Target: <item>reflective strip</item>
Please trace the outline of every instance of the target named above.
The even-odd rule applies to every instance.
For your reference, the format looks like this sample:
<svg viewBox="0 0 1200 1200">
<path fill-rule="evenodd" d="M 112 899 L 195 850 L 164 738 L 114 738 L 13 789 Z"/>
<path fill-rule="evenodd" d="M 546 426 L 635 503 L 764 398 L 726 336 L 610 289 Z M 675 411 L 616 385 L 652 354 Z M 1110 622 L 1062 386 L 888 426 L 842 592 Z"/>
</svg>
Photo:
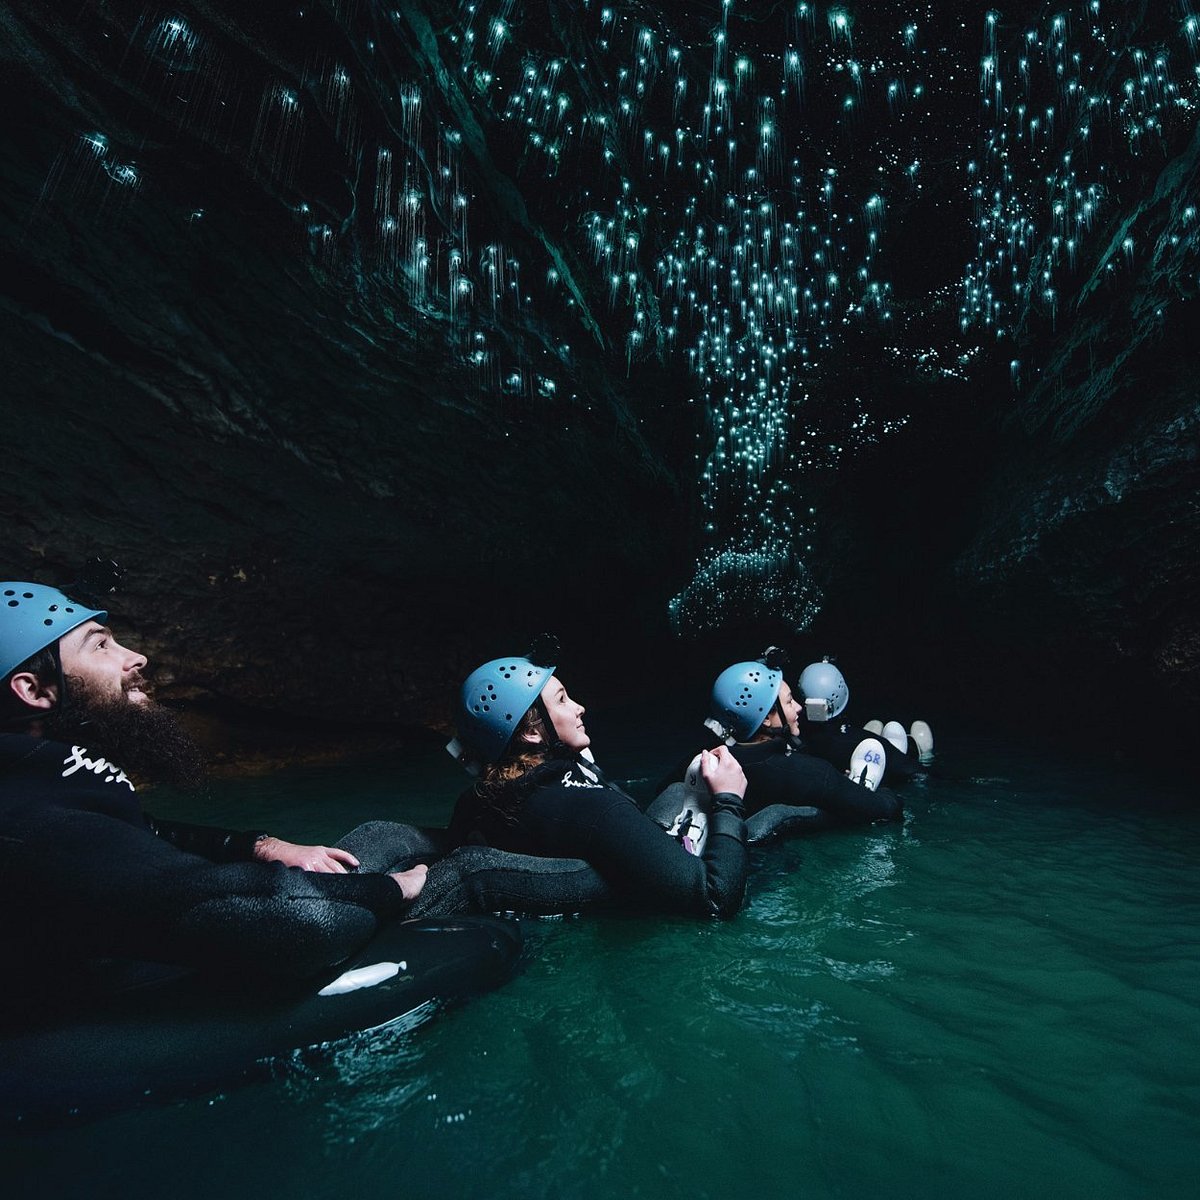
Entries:
<svg viewBox="0 0 1200 1200">
<path fill-rule="evenodd" d="M 347 971 L 317 992 L 319 996 L 330 996 L 343 994 L 364 988 L 371 987 L 394 977 L 407 968 L 406 962 L 383 962 Z"/>
</svg>

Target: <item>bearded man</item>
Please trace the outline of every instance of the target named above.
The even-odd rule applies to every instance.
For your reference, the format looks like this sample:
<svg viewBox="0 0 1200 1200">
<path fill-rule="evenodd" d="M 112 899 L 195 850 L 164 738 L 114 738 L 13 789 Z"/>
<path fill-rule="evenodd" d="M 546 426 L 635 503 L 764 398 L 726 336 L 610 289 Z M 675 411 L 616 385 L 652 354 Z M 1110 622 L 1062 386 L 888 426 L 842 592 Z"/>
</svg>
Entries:
<svg viewBox="0 0 1200 1200">
<path fill-rule="evenodd" d="M 151 782 L 195 786 L 203 776 L 203 756 L 171 712 L 153 702 L 143 655 L 120 644 L 106 624 L 107 613 L 50 586 L 21 581 L 0 583 L 0 935 L 6 981 L 21 980 L 16 995 L 84 987 L 97 976 L 111 977 L 112 960 L 179 964 L 189 967 L 239 967 L 274 976 L 300 977 L 338 963 L 369 940 L 381 922 L 407 910 L 424 886 L 425 865 L 392 872 L 357 870 L 371 848 L 369 836 L 389 823 L 366 825 L 333 847 L 297 845 L 260 831 L 241 832 L 155 819 L 142 811 L 134 787 Z"/>
</svg>

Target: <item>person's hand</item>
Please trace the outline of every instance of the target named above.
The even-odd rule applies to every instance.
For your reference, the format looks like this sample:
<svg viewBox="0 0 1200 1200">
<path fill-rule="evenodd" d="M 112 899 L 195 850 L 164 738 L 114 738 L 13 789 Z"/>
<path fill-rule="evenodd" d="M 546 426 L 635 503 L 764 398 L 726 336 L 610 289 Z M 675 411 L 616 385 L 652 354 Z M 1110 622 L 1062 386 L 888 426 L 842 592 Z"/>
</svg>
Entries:
<svg viewBox="0 0 1200 1200">
<path fill-rule="evenodd" d="M 390 876 L 401 889 L 405 900 L 412 901 L 419 895 L 425 883 L 428 870 L 427 866 L 422 863 L 404 872 L 391 873 Z"/>
<path fill-rule="evenodd" d="M 728 747 L 721 745 L 710 751 L 702 752 L 700 762 L 700 773 L 711 794 L 731 793 L 744 799 L 747 783 L 743 769 Z"/>
<path fill-rule="evenodd" d="M 256 860 L 266 862 L 278 862 L 284 865 L 318 873 L 346 873 L 350 870 L 358 867 L 359 863 L 354 855 L 340 848 L 315 845 L 297 845 L 271 836 L 259 840 L 255 845 L 254 852 Z"/>
</svg>

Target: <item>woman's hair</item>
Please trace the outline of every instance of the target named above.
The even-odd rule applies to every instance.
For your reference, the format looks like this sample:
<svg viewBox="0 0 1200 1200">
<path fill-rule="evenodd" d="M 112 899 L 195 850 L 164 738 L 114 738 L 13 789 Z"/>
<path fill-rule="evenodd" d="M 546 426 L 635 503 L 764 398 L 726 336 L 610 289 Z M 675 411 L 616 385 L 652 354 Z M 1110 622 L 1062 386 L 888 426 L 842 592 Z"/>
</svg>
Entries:
<svg viewBox="0 0 1200 1200">
<path fill-rule="evenodd" d="M 486 765 L 473 790 L 483 806 L 490 809 L 508 824 L 515 824 L 526 794 L 522 788 L 511 786 L 545 761 L 550 748 L 539 704 L 535 703 L 519 721 L 500 760 Z M 527 740 L 527 734 L 539 734 L 542 739 L 539 743 Z"/>
</svg>

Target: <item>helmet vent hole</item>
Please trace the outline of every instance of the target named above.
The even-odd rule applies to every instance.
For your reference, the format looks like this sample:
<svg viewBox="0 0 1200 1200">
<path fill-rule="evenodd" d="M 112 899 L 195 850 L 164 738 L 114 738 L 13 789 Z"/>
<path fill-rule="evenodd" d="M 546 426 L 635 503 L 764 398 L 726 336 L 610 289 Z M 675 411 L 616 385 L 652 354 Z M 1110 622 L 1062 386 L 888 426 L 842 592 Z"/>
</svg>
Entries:
<svg viewBox="0 0 1200 1200">
<path fill-rule="evenodd" d="M 28 599 L 33 599 L 33 593 L 26 592 L 22 594 L 23 598 Z"/>
<path fill-rule="evenodd" d="M 53 625 L 53 620 L 50 618 L 46 618 L 44 621 L 44 625 L 49 626 Z"/>
<path fill-rule="evenodd" d="M 20 602 L 16 600 L 10 600 L 7 604 L 11 607 L 18 607 Z"/>
</svg>

